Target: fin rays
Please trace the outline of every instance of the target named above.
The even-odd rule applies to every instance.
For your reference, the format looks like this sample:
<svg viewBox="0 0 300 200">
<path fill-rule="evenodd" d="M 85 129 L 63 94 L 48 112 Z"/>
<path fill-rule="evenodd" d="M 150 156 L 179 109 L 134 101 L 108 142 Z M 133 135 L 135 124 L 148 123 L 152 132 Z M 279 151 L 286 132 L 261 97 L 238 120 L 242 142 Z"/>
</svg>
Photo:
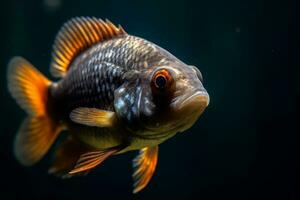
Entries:
<svg viewBox="0 0 300 200">
<path fill-rule="evenodd" d="M 134 188 L 133 193 L 136 193 L 140 191 L 144 188 L 146 187 L 152 177 L 155 170 L 157 164 L 158 154 L 158 146 L 153 146 L 155 147 L 147 147 L 142 149 L 139 154 L 133 161 L 134 172 L 133 174 L 134 184 Z"/>
<path fill-rule="evenodd" d="M 60 128 L 54 125 L 48 118 L 44 117 L 27 117 L 22 124 L 15 139 L 14 148 L 14 152 L 18 160 L 24 165 L 29 166 L 34 164 L 40 160 L 47 152 L 57 137 L 60 132 Z"/>
<path fill-rule="evenodd" d="M 75 175 L 74 173 L 74 175 L 68 174 L 69 171 L 73 169 L 76 164 L 78 159 L 79 159 L 80 155 L 90 151 L 91 149 L 77 141 L 72 137 L 70 136 L 67 138 L 61 143 L 55 151 L 54 156 L 53 163 L 49 169 L 48 171 L 50 174 L 54 174 L 63 178 L 69 178 Z M 76 175 L 85 175 L 87 171 L 83 172 L 85 173 L 77 173 Z"/>
<path fill-rule="evenodd" d="M 46 100 L 47 96 L 47 89 L 50 81 L 46 78 L 26 60 L 20 57 L 14 57 L 9 63 L 8 73 L 7 74 L 8 84 L 8 88 L 13 98 L 16 100 L 20 107 L 24 109 L 28 114 L 41 116 L 46 113 L 44 104 Z"/>
<path fill-rule="evenodd" d="M 20 57 L 14 57 L 9 63 L 8 74 L 7 72 L 8 88 L 12 96 L 22 109 L 23 108 L 29 116 L 24 120 L 16 136 L 14 144 L 14 153 L 19 162 L 27 166 L 33 165 L 41 159 L 47 152 L 57 137 L 61 130 L 60 126 L 52 121 L 48 115 L 46 107 L 48 95 L 48 86 L 52 83 L 46 78 L 26 60 Z"/>
<path fill-rule="evenodd" d="M 89 126 L 104 127 L 112 127 L 116 120 L 116 117 L 115 112 L 102 110 L 100 109 L 92 108 L 88 108 L 81 107 L 74 109 L 70 114 L 70 119 L 75 122 L 81 124 Z"/>
<path fill-rule="evenodd" d="M 104 150 L 94 151 L 86 153 L 81 155 L 76 164 L 73 170 L 68 173 L 70 174 L 74 174 L 86 171 L 91 169 L 102 163 L 102 162 L 110 156 L 117 152 L 119 150 L 117 147 L 116 149 Z"/>
<path fill-rule="evenodd" d="M 81 52 L 85 49 L 95 44 L 104 40 L 112 38 L 116 36 L 126 34 L 125 30 L 120 26 L 116 27 L 114 24 L 107 20 L 105 22 L 101 19 L 85 17 L 76 17 L 65 23 L 61 29 L 56 37 L 55 42 L 53 47 L 52 60 L 50 70 L 53 76 L 58 77 L 62 77 L 68 70 L 69 66 L 75 57 Z"/>
</svg>

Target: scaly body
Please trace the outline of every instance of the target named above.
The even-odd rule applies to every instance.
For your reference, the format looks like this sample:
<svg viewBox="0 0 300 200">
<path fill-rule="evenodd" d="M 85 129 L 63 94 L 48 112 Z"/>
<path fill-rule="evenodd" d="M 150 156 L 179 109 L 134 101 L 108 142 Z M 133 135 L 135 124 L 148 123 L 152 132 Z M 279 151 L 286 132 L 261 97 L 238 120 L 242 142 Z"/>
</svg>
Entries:
<svg viewBox="0 0 300 200">
<path fill-rule="evenodd" d="M 121 27 L 117 27 L 110 22 L 94 18 L 75 18 L 66 23 L 57 35 L 54 46 L 50 71 L 55 76 L 61 78 L 58 82 L 52 82 L 46 78 L 25 59 L 18 57 L 13 58 L 9 64 L 8 75 L 8 88 L 16 102 L 29 114 L 21 125 L 15 140 L 14 149 L 17 159 L 24 165 L 32 165 L 38 162 L 48 151 L 62 130 L 66 130 L 70 134 L 58 146 L 54 155 L 54 161 L 48 172 L 61 176 L 68 177 L 76 175 L 85 174 L 111 156 L 133 150 L 140 150 L 139 154 L 134 161 L 135 172 L 133 176 L 135 181 L 134 188 L 134 193 L 138 192 L 148 184 L 154 172 L 158 155 L 158 145 L 179 132 L 185 131 L 193 125 L 209 103 L 209 97 L 202 84 L 202 74 L 196 67 L 187 65 L 162 48 L 144 39 L 129 35 Z"/>
<path fill-rule="evenodd" d="M 150 139 L 133 136 L 124 129 L 118 127 L 110 128 L 98 128 L 79 125 L 72 122 L 69 117 L 71 111 L 79 107 L 91 107 L 105 110 L 114 111 L 114 91 L 124 83 L 123 77 L 126 72 L 134 70 L 140 71 L 147 70 L 151 67 L 155 67 L 170 62 L 180 62 L 179 60 L 156 45 L 150 42 L 140 38 L 128 35 L 124 35 L 97 44 L 84 51 L 75 59 L 65 77 L 58 82 L 50 86 L 50 94 L 52 103 L 51 108 L 51 112 L 57 117 L 53 117 L 66 124 L 73 134 L 83 142 L 96 148 L 103 149 L 116 146 L 126 142 L 131 144 L 125 150 L 131 150 L 140 149 L 146 146 L 153 146 L 160 143 L 172 135 L 168 135 L 164 138 L 156 139 Z"/>
</svg>

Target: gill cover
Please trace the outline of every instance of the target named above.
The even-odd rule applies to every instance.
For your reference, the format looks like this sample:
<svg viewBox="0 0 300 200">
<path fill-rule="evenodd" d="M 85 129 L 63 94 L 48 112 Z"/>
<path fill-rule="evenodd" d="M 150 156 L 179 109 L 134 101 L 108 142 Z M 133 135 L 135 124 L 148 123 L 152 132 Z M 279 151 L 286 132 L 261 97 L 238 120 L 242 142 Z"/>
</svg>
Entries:
<svg viewBox="0 0 300 200">
<path fill-rule="evenodd" d="M 152 101 L 152 95 L 150 85 L 147 79 L 141 77 L 141 72 L 134 71 L 130 71 L 124 74 L 124 83 L 115 91 L 114 96 L 115 96 L 114 101 L 114 107 L 118 117 L 122 121 L 129 125 L 130 128 L 133 124 L 137 125 L 137 122 L 140 122 L 143 118 L 151 116 L 154 112 L 155 106 Z"/>
</svg>

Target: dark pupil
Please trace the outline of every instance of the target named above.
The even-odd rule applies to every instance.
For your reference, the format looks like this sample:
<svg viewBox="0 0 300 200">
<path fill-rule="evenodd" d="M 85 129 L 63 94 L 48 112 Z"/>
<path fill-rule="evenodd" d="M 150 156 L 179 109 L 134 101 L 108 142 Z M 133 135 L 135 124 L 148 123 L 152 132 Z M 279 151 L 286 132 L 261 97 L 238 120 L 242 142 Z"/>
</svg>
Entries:
<svg viewBox="0 0 300 200">
<path fill-rule="evenodd" d="M 156 77 L 156 78 L 155 82 L 157 86 L 157 87 L 161 88 L 165 87 L 166 83 L 166 80 L 164 76 L 160 76 Z"/>
</svg>

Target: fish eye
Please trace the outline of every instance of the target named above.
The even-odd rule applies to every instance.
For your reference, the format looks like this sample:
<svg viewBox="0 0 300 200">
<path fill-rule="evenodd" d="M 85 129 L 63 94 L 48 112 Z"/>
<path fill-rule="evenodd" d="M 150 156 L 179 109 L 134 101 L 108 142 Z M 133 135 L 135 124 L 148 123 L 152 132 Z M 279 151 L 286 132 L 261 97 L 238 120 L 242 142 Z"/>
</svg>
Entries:
<svg viewBox="0 0 300 200">
<path fill-rule="evenodd" d="M 199 69 L 195 66 L 192 66 L 196 72 L 198 78 L 201 82 L 202 83 L 203 83 L 203 79 L 202 74 Z"/>
<path fill-rule="evenodd" d="M 170 73 L 170 72 L 165 69 L 160 69 L 162 70 L 158 70 L 154 75 L 152 79 L 152 82 L 155 87 L 155 88 L 160 89 L 164 89 L 170 86 L 172 82 L 172 77 Z"/>
<path fill-rule="evenodd" d="M 166 86 L 167 80 L 165 76 L 163 75 L 158 75 L 155 79 L 155 84 L 157 88 L 164 88 Z"/>
</svg>

